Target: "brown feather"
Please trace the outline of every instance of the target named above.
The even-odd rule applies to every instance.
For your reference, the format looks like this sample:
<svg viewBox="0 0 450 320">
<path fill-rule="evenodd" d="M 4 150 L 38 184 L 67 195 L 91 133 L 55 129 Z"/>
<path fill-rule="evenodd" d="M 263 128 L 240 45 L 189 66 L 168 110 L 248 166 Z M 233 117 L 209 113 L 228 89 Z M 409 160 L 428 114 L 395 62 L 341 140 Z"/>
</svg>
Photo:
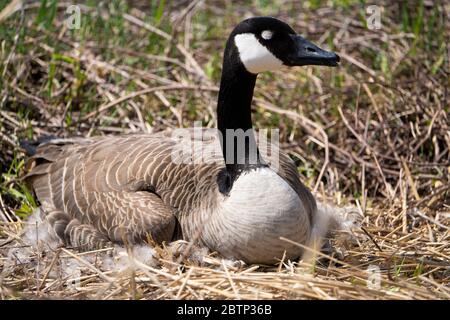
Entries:
<svg viewBox="0 0 450 320">
<path fill-rule="evenodd" d="M 204 222 L 205 217 L 201 217 L 199 212 L 213 212 L 217 207 L 218 186 L 216 182 L 218 173 L 224 166 L 218 142 L 212 139 L 202 140 L 203 145 L 215 144 L 213 149 L 219 151 L 208 157 L 216 162 L 185 164 L 177 164 L 172 161 L 172 153 L 175 147 L 187 142 L 171 136 L 171 131 L 153 134 L 137 134 L 120 137 L 101 137 L 86 139 L 57 140 L 53 145 L 51 141 L 38 147 L 36 155 L 30 158 L 26 166 L 30 170 L 23 178 L 31 184 L 39 200 L 48 210 L 48 217 L 58 234 L 66 244 L 86 249 L 92 249 L 109 242 L 120 243 L 138 243 L 146 240 L 149 236 L 157 242 L 173 240 L 177 222 L 179 222 L 183 236 L 188 241 L 196 237 L 196 231 Z M 286 154 L 280 153 L 280 169 L 278 173 L 296 192 L 305 205 L 310 222 L 315 211 L 315 201 L 310 192 L 300 181 L 295 164 Z"/>
</svg>

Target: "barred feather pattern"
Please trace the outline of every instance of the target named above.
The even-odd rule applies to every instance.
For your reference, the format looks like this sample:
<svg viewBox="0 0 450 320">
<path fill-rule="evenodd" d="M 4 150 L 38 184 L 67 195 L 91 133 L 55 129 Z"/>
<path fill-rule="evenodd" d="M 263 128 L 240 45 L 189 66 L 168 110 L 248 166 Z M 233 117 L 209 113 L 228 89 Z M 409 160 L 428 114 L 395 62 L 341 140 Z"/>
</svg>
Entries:
<svg viewBox="0 0 450 320">
<path fill-rule="evenodd" d="M 173 151 L 187 142 L 168 131 L 155 134 L 136 134 L 124 136 L 63 139 L 56 139 L 38 146 L 36 154 L 27 161 L 27 172 L 24 178 L 32 187 L 49 221 L 60 238 L 67 244 L 84 250 L 102 247 L 109 243 L 128 244 L 137 244 L 151 239 L 157 243 L 183 238 L 189 241 L 197 241 L 228 256 L 245 259 L 245 253 L 232 255 L 237 243 L 227 240 L 239 232 L 235 226 L 241 222 L 224 219 L 222 203 L 226 197 L 218 191 L 217 174 L 225 167 L 218 140 L 201 138 L 196 145 L 202 148 L 208 146 L 215 151 L 206 155 L 209 159 L 186 164 L 173 162 Z M 294 230 L 300 235 L 296 240 L 306 242 L 316 208 L 314 197 L 300 181 L 295 164 L 286 154 L 280 153 L 278 174 L 297 194 L 302 204 L 295 221 L 300 225 Z M 292 255 L 300 255 L 298 247 L 291 247 Z M 253 253 L 251 261 L 266 260 Z M 276 238 L 284 235 L 277 225 Z M 234 246 L 226 248 L 228 242 Z M 292 219 L 285 224 L 292 224 Z"/>
</svg>

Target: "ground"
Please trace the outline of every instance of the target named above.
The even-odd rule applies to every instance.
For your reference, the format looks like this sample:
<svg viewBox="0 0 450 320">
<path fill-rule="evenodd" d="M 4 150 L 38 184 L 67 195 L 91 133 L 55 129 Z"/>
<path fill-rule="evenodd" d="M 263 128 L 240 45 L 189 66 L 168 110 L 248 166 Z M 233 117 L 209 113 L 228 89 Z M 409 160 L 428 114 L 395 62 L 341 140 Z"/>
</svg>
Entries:
<svg viewBox="0 0 450 320">
<path fill-rule="evenodd" d="M 51 0 L 26 2 L 1 0 L 0 7 L 0 298 L 5 299 L 58 297 L 66 298 L 183 299 L 201 298 L 334 299 L 448 299 L 450 274 L 450 62 L 450 6 L 448 1 L 373 1 L 373 6 L 356 0 L 310 1 L 116 1 L 106 2 L 86 1 L 69 8 L 68 3 Z M 7 253 L 24 245 L 17 241 L 23 229 L 23 221 L 37 206 L 32 194 L 20 180 L 26 157 L 19 142 L 46 136 L 60 137 L 106 135 L 136 132 L 156 132 L 169 128 L 192 126 L 194 121 L 201 121 L 204 126 L 215 127 L 215 107 L 224 43 L 229 32 L 241 19 L 256 15 L 271 15 L 286 21 L 298 32 L 317 44 L 338 52 L 342 61 L 340 68 L 307 67 L 259 75 L 253 103 L 255 126 L 259 128 L 279 128 L 281 145 L 297 163 L 302 179 L 323 202 L 351 209 L 357 221 L 349 233 L 336 233 L 330 240 L 332 246 L 309 261 L 282 261 L 276 266 L 247 265 L 223 260 L 213 253 L 191 257 L 177 256 L 172 247 L 156 247 L 151 264 L 133 263 L 117 270 L 109 270 L 96 259 L 103 252 L 81 253 L 67 248 L 31 252 L 31 258 L 11 265 Z M 80 272 L 75 278 L 65 275 L 63 265 L 75 260 Z"/>
</svg>

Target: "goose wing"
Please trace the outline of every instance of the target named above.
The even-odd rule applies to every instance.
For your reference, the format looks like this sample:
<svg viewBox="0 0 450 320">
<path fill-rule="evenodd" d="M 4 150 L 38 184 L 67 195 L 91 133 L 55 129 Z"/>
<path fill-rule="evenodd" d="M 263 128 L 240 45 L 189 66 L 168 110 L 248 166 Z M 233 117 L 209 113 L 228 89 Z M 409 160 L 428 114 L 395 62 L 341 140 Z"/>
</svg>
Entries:
<svg viewBox="0 0 450 320">
<path fill-rule="evenodd" d="M 292 159 L 285 152 L 280 152 L 279 157 L 279 168 L 278 173 L 294 190 L 298 195 L 308 213 L 310 223 L 313 223 L 315 214 L 317 209 L 316 202 L 314 197 L 310 191 L 301 181 L 300 177 L 298 173 L 297 167 Z"/>
<path fill-rule="evenodd" d="M 170 206 L 164 203 L 152 184 L 156 182 L 169 160 L 170 150 L 173 142 L 160 136 L 133 135 L 126 137 L 110 137 L 87 139 L 57 139 L 39 146 L 35 155 L 30 158 L 27 164 L 28 172 L 23 178 L 32 186 L 38 199 L 41 203 L 57 233 L 67 244 L 90 248 L 104 241 L 136 243 L 150 236 L 157 242 L 171 240 L 174 234 L 176 219 Z"/>
</svg>

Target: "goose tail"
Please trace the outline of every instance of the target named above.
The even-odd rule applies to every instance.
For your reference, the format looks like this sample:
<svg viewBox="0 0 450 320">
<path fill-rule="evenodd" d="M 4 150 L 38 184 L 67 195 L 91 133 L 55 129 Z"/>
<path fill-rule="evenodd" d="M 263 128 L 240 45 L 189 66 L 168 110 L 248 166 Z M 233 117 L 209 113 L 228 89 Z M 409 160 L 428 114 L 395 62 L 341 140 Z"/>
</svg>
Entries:
<svg viewBox="0 0 450 320">
<path fill-rule="evenodd" d="M 354 207 L 347 207 L 341 208 L 321 201 L 317 201 L 317 210 L 315 215 L 308 245 L 311 250 L 306 250 L 303 256 L 303 260 L 312 262 L 327 244 L 327 239 L 329 239 L 332 234 L 339 234 L 345 237 L 352 236 L 352 229 L 357 225 L 357 215 Z"/>
<path fill-rule="evenodd" d="M 45 135 L 40 137 L 35 140 L 24 140 L 20 141 L 20 145 L 24 150 L 27 156 L 34 156 L 36 153 L 37 149 L 40 145 L 60 138 L 50 135 Z"/>
</svg>

